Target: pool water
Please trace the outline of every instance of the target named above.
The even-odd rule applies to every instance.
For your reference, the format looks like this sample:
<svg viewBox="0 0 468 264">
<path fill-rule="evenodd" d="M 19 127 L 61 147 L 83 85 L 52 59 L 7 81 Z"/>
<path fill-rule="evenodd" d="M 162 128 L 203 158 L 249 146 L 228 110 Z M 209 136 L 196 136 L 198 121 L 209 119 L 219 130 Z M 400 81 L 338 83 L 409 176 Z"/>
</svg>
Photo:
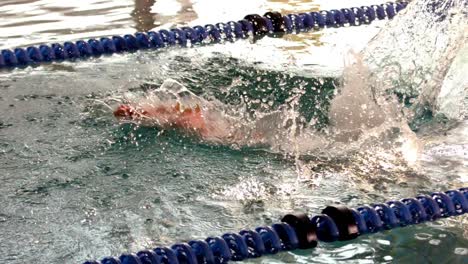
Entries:
<svg viewBox="0 0 468 264">
<path fill-rule="evenodd" d="M 368 25 L 292 35 L 284 38 L 264 38 L 255 42 L 249 40 L 184 49 L 179 48 L 123 54 L 77 62 L 66 62 L 0 72 L 0 247 L 1 263 L 75 263 L 205 237 L 278 222 L 282 215 L 297 210 L 317 215 L 326 205 L 340 203 L 351 207 L 466 186 L 468 181 L 468 110 L 466 68 L 467 44 L 467 2 L 459 0 L 426 9 L 428 1 L 415 1 L 393 21 L 382 21 Z M 124 1 L 90 0 L 66 3 L 58 0 L 26 0 L 0 2 L 0 49 L 148 30 L 157 27 L 204 24 L 242 18 L 247 14 L 277 10 L 284 13 L 367 5 L 377 1 L 354 0 L 350 2 L 255 0 L 245 1 L 146 0 Z M 270 112 L 283 111 L 287 125 L 273 128 L 267 145 L 222 144 L 201 140 L 176 131 L 118 123 L 111 110 L 129 97 L 140 98 L 157 89 L 168 79 L 175 80 L 209 104 L 220 105 L 226 114 L 254 122 Z M 462 216 L 361 237 L 350 242 L 322 243 L 315 249 L 286 252 L 244 262 L 254 263 L 468 263 L 468 217 Z M 437 12 L 436 19 L 426 16 Z"/>
</svg>

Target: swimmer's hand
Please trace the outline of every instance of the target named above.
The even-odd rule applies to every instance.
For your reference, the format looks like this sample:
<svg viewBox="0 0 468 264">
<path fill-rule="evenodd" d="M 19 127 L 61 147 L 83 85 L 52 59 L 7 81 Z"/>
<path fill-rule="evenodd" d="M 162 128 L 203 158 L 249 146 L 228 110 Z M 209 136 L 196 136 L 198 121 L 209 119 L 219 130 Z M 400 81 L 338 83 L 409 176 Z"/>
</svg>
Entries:
<svg viewBox="0 0 468 264">
<path fill-rule="evenodd" d="M 132 120 L 144 117 L 147 113 L 146 111 L 138 109 L 129 105 L 123 105 L 120 105 L 113 113 L 116 118 L 120 120 L 123 119 L 130 119 Z"/>
<path fill-rule="evenodd" d="M 202 133 L 206 132 L 206 124 L 200 107 L 198 104 L 193 108 L 187 108 L 183 109 L 178 101 L 175 106 L 172 107 L 164 106 L 144 105 L 140 107 L 136 107 L 129 105 L 121 105 L 114 111 L 114 115 L 117 119 L 122 120 L 137 122 L 140 124 L 150 126 L 157 126 L 163 128 L 177 128 Z"/>
</svg>

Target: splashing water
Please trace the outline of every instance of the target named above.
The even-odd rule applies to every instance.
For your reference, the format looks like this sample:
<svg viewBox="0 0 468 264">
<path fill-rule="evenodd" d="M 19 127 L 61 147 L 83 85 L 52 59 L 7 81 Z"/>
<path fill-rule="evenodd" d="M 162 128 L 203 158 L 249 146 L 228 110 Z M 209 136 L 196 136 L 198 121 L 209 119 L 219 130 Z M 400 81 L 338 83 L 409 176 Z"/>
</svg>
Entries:
<svg viewBox="0 0 468 264">
<path fill-rule="evenodd" d="M 410 4 L 404 14 L 398 16 L 373 39 L 361 54 L 350 53 L 341 81 L 335 87 L 335 94 L 327 110 L 327 126 L 316 129 L 317 118 L 304 119 L 304 112 L 299 110 L 301 98 L 307 94 L 305 87 L 300 83 L 295 83 L 283 104 L 276 108 L 269 104 L 262 104 L 263 109 L 253 109 L 254 100 L 248 100 L 247 96 L 234 105 L 207 94 L 196 94 L 175 80 L 167 80 L 158 88 L 143 95 L 127 94 L 122 101 L 140 108 L 162 106 L 170 108 L 178 104 L 190 110 L 200 106 L 208 133 L 196 133 L 204 143 L 227 145 L 237 149 L 244 146 L 261 148 L 271 152 L 282 153 L 287 157 L 294 157 L 297 174 L 307 178 L 324 162 L 318 157 L 337 159 L 346 156 L 351 164 L 364 160 L 366 169 L 359 173 L 359 169 L 355 170 L 357 177 L 364 177 L 373 169 L 403 174 L 408 172 L 408 167 L 400 164 L 416 166 L 423 145 L 409 126 L 427 110 L 458 120 L 466 119 L 467 99 L 467 79 L 463 72 L 466 67 L 467 41 L 467 1 L 455 1 L 447 0 L 435 4 L 429 1 L 415 1 Z M 159 122 L 138 120 L 137 125 L 163 127 Z M 239 79 L 234 79 L 232 83 L 218 88 L 229 92 Z"/>
<path fill-rule="evenodd" d="M 426 109 L 435 114 L 442 114 L 452 119 L 462 120 L 467 118 L 468 100 L 468 78 L 466 74 L 467 70 L 468 42 L 468 0 L 446 0 L 442 1 L 414 1 L 398 16 L 387 25 L 369 44 L 362 56 L 372 70 L 372 82 L 382 83 L 379 93 L 384 93 L 390 91 L 399 95 L 402 102 L 412 106 L 412 111 L 410 118 L 419 118 Z"/>
<path fill-rule="evenodd" d="M 410 4 L 403 14 L 398 16 L 373 39 L 361 54 L 350 54 L 350 58 L 353 62 L 348 64 L 344 71 L 342 84 L 338 88 L 338 94 L 332 101 L 329 113 L 330 122 L 328 143 L 332 142 L 327 150 L 339 148 L 349 155 L 352 150 L 360 150 L 350 156 L 354 180 L 365 179 L 377 171 L 379 175 L 391 175 L 384 172 L 391 172 L 392 177 L 397 181 L 403 180 L 416 171 L 424 172 L 419 166 L 423 143 L 412 130 L 419 129 L 427 114 L 437 116 L 442 115 L 452 119 L 456 122 L 466 119 L 466 112 L 468 105 L 468 79 L 466 75 L 467 43 L 468 36 L 467 1 L 415 1 Z M 364 166 L 358 166 L 361 160 L 365 162 Z M 338 144 L 345 141 L 346 145 Z M 360 172 L 364 168 L 364 174 Z"/>
<path fill-rule="evenodd" d="M 368 80 L 369 72 L 362 63 L 359 61 L 346 69 L 338 94 L 331 102 L 328 115 L 329 123 L 328 127 L 317 130 L 315 126 L 317 119 L 312 118 L 308 123 L 299 110 L 300 100 L 305 93 L 304 88 L 301 84 L 291 89 L 290 97 L 286 99 L 284 104 L 275 109 L 269 109 L 265 111 L 255 110 L 253 118 L 250 113 L 252 101 L 243 101 L 235 108 L 214 98 L 206 99 L 195 94 L 178 82 L 173 80 L 167 80 L 157 89 L 139 95 L 134 93 L 127 93 L 120 101 L 131 105 L 136 109 L 144 109 L 148 112 L 159 107 L 172 108 L 177 107 L 176 115 L 185 108 L 190 110 L 200 107 L 208 132 L 199 134 L 203 142 L 230 145 L 234 147 L 245 146 L 266 146 L 268 150 L 298 157 L 302 155 L 338 154 L 358 150 L 364 143 L 373 141 L 390 128 L 407 131 L 398 103 L 390 98 L 376 98 L 373 91 L 366 88 L 371 86 Z M 129 120 L 140 126 L 154 126 L 162 128 L 166 128 L 161 122 L 160 118 L 154 117 Z M 181 104 L 183 109 L 178 109 Z"/>
</svg>

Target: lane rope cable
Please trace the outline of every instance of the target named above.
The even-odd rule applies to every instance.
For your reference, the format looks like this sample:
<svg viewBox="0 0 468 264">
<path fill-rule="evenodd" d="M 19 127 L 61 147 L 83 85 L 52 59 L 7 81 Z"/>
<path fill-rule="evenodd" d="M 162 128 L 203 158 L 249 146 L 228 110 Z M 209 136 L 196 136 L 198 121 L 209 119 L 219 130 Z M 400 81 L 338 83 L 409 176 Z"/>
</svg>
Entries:
<svg viewBox="0 0 468 264">
<path fill-rule="evenodd" d="M 308 249 L 316 247 L 319 241 L 328 242 L 351 240 L 363 235 L 405 226 L 413 225 L 468 213 L 468 187 L 457 190 L 451 190 L 444 192 L 435 192 L 429 195 L 420 195 L 415 198 L 408 198 L 397 201 L 392 201 L 362 206 L 355 209 L 349 208 L 342 205 L 328 206 L 318 215 L 311 217 L 303 213 L 287 214 L 281 219 L 281 223 L 277 223 L 270 226 L 257 227 L 253 230 L 243 230 L 237 233 L 226 233 L 219 237 L 209 237 L 204 240 L 193 240 L 186 243 L 180 243 L 167 247 L 160 247 L 150 250 L 143 250 L 135 254 L 124 254 L 119 257 L 107 257 L 99 261 L 88 261 L 83 264 L 206 264 L 219 264 L 231 261 L 240 261 L 251 258 L 257 258 L 263 255 L 298 249 Z"/>
<path fill-rule="evenodd" d="M 174 28 L 169 30 L 163 29 L 157 31 L 139 32 L 122 36 L 103 37 L 99 39 L 79 40 L 74 42 L 68 41 L 62 44 L 57 43 L 26 47 L 27 48 L 4 49 L 0 51 L 0 69 L 11 69 L 19 67 L 37 66 L 41 64 L 67 60 L 72 61 L 105 55 L 148 49 L 160 49 L 171 46 L 189 47 L 193 45 L 203 44 L 218 43 L 225 41 L 232 42 L 239 39 L 254 38 L 260 38 L 267 36 L 277 37 L 288 34 L 318 30 L 328 27 L 335 27 L 356 26 L 368 24 L 376 20 L 392 19 L 396 14 L 407 6 L 407 2 L 389 2 L 384 4 L 349 8 L 335 9 L 328 11 L 323 11 L 283 15 L 278 12 L 268 12 L 263 16 L 254 14 L 245 16 L 242 20 L 223 23 L 209 24 L 201 26 Z"/>
</svg>

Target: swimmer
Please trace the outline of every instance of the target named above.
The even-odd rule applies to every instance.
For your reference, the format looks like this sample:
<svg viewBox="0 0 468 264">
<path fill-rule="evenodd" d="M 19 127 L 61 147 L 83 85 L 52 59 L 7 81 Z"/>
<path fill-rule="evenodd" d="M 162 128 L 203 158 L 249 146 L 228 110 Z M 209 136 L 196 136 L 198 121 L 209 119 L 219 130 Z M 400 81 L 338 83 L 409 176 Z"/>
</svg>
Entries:
<svg viewBox="0 0 468 264">
<path fill-rule="evenodd" d="M 137 107 L 125 104 L 121 105 L 114 111 L 114 115 L 117 119 L 121 120 L 138 122 L 143 125 L 156 125 L 164 129 L 171 128 L 181 129 L 202 134 L 202 135 L 207 133 L 207 128 L 206 123 L 199 105 L 197 105 L 193 108 L 188 108 L 182 109 L 181 105 L 178 101 L 173 107 L 161 105 L 159 106 L 145 105 Z"/>
<path fill-rule="evenodd" d="M 164 130 L 177 130 L 182 133 L 197 137 L 205 141 L 218 144 L 257 146 L 267 144 L 278 140 L 278 128 L 284 125 L 284 113 L 281 111 L 277 111 L 261 116 L 255 120 L 249 121 L 243 116 L 232 112 L 226 111 L 224 105 L 215 101 L 208 101 L 201 98 L 190 92 L 182 84 L 168 78 L 157 91 L 147 93 L 145 97 L 131 99 L 129 103 L 119 105 L 113 112 L 114 116 L 122 123 L 134 123 L 140 126 L 153 127 L 157 127 Z"/>
<path fill-rule="evenodd" d="M 208 112 L 207 109 L 203 109 L 197 104 L 192 107 L 183 107 L 179 101 L 173 105 L 163 104 L 155 105 L 150 103 L 137 105 L 125 104 L 120 105 L 113 113 L 116 118 L 122 122 L 131 122 L 143 126 L 154 126 L 163 129 L 175 129 L 211 141 L 225 142 L 233 140 L 234 130 L 228 119 L 222 117 L 221 113 L 213 111 Z"/>
<path fill-rule="evenodd" d="M 271 125 L 271 119 L 263 119 L 263 122 L 257 122 L 254 124 L 242 123 L 246 121 L 227 116 L 221 112 L 211 108 L 203 108 L 198 104 L 191 107 L 183 107 L 179 101 L 174 104 L 165 104 L 163 103 L 156 105 L 152 103 L 128 104 L 123 104 L 117 107 L 113 114 L 119 121 L 135 123 L 142 126 L 158 127 L 162 129 L 174 129 L 210 142 L 224 144 L 257 145 L 262 145 L 266 139 L 263 131 L 272 129 L 271 127 L 263 128 L 265 124 Z"/>
</svg>

